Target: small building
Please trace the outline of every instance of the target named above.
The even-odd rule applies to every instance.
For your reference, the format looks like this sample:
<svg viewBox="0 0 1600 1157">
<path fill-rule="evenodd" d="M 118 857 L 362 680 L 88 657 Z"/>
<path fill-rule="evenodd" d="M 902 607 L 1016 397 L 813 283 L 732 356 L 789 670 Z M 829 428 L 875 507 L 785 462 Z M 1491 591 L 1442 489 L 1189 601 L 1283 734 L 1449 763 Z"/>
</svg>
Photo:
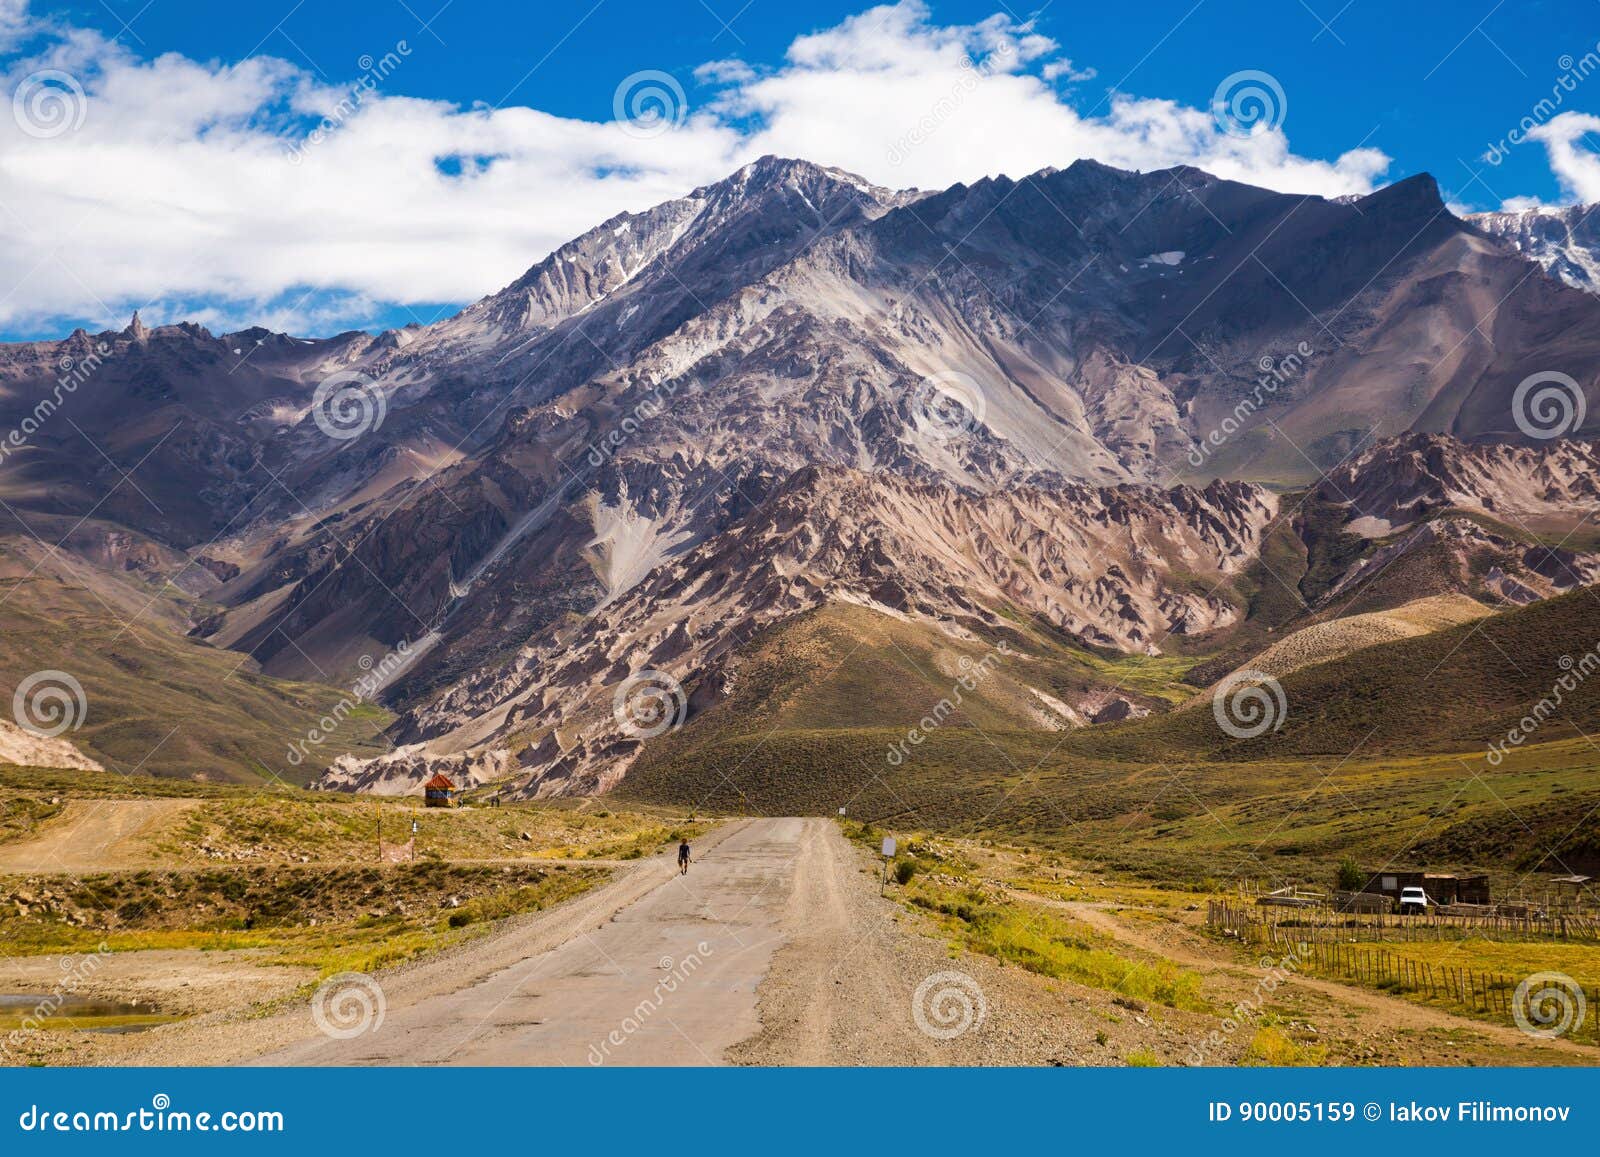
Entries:
<svg viewBox="0 0 1600 1157">
<path fill-rule="evenodd" d="M 430 808 L 439 807 L 456 807 L 462 794 L 453 781 L 442 773 L 438 773 L 423 785 L 425 806 Z"/>
<path fill-rule="evenodd" d="M 1555 894 L 1549 898 L 1547 906 L 1562 911 L 1572 911 L 1582 907 L 1587 894 L 1591 892 L 1592 877 L 1580 873 L 1553 878 L 1550 882 L 1555 886 Z"/>
<path fill-rule="evenodd" d="M 1397 898 L 1404 888 L 1421 887 L 1432 902 L 1441 905 L 1466 904 L 1487 905 L 1491 902 L 1489 879 L 1486 875 L 1464 876 L 1415 870 L 1385 870 L 1371 876 L 1362 889 L 1363 892 Z"/>
<path fill-rule="evenodd" d="M 1396 898 L 1373 892 L 1360 892 L 1338 891 L 1334 895 L 1334 907 L 1336 911 L 1343 913 L 1374 914 L 1386 914 L 1393 911 Z"/>
</svg>

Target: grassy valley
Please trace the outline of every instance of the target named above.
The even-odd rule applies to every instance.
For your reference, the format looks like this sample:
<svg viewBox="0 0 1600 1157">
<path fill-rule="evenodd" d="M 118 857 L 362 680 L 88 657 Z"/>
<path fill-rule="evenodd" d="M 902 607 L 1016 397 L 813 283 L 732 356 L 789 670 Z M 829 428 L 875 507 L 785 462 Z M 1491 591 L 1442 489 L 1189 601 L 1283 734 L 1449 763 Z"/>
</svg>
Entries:
<svg viewBox="0 0 1600 1157">
<path fill-rule="evenodd" d="M 83 687 L 85 707 L 80 727 L 62 735 L 109 769 L 152 772 L 188 780 L 254 783 L 270 780 L 303 783 L 322 770 L 315 757 L 292 762 L 289 749 L 343 702 L 336 750 L 374 756 L 390 747 L 379 734 L 392 716 L 376 704 L 358 702 L 344 688 L 265 677 L 250 657 L 190 640 L 177 632 L 164 613 L 141 614 L 137 591 L 103 589 L 110 580 L 89 584 L 24 566 L 25 559 L 0 555 L 0 592 L 5 620 L 5 648 L 0 653 L 0 699 L 8 704 L 20 681 L 39 671 L 65 671 Z M 143 596 L 145 606 L 161 605 L 166 597 L 153 587 Z"/>
</svg>

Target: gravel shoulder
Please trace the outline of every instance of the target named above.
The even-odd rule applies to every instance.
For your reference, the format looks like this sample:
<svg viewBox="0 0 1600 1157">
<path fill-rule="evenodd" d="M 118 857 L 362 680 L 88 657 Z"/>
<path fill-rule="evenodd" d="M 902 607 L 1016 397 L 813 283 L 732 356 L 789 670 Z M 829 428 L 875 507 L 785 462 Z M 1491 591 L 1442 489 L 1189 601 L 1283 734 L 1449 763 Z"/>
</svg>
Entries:
<svg viewBox="0 0 1600 1157">
<path fill-rule="evenodd" d="M 315 979 L 315 970 L 270 963 L 265 954 L 254 950 L 208 952 L 186 949 L 166 949 L 119 953 L 88 953 L 64 957 L 54 955 L 0 956 L 0 992 L 51 993 L 67 976 L 72 997 L 148 1006 L 165 1014 L 191 1016 L 215 1009 L 289 997 L 299 987 Z"/>
<path fill-rule="evenodd" d="M 1043 977 L 982 955 L 954 952 L 931 920 L 879 894 L 879 863 L 868 851 L 850 843 L 832 821 L 814 821 L 784 924 L 786 939 L 759 990 L 760 1031 L 729 1051 L 730 1061 L 748 1065 L 1118 1065 L 1131 1056 L 1178 1060 L 1215 1022 L 1211 1017 L 1121 999 L 1114 993 Z"/>
</svg>

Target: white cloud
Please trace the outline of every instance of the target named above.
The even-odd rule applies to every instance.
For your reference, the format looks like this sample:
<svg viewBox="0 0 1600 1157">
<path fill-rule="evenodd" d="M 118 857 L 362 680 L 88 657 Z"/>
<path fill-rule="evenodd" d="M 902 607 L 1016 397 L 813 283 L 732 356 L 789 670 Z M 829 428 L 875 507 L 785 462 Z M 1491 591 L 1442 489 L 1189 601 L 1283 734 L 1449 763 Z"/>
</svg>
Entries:
<svg viewBox="0 0 1600 1157">
<path fill-rule="evenodd" d="M 1545 208 L 1544 202 L 1540 198 L 1532 196 L 1517 196 L 1504 199 L 1500 209 L 1505 212 L 1523 212 L 1528 210 Z M 1448 206 L 1458 217 L 1473 211 L 1464 207 L 1459 210 L 1452 204 Z"/>
<path fill-rule="evenodd" d="M 1600 156 L 1580 145 L 1581 138 L 1588 133 L 1600 131 L 1600 117 L 1576 112 L 1566 112 L 1529 131 L 1526 136 L 1545 145 L 1551 168 L 1564 191 L 1584 204 L 1600 201 Z"/>
<path fill-rule="evenodd" d="M 35 24 L 28 14 L 28 0 L 0 0 L 0 49 L 9 48 L 23 38 Z"/>
<path fill-rule="evenodd" d="M 1069 83 L 1083 82 L 1094 78 L 1098 71 L 1092 68 L 1078 70 L 1069 59 L 1062 58 L 1046 63 L 1041 70 L 1041 77 L 1048 81 L 1064 80 Z"/>
<path fill-rule="evenodd" d="M 741 84 L 756 80 L 757 74 L 753 68 L 744 61 L 736 59 L 723 59 L 704 63 L 695 69 L 695 79 L 708 84 Z"/>
<path fill-rule="evenodd" d="M 1121 167 L 1149 169 L 1187 162 L 1231 179 L 1329 195 L 1370 191 L 1389 159 L 1363 148 L 1329 161 L 1296 156 L 1278 128 L 1239 138 L 1220 131 L 1209 111 L 1118 93 L 1099 109 L 1080 109 L 1093 95 L 1066 96 L 1052 80 L 1085 76 L 1034 26 L 999 15 L 969 26 L 937 26 L 918 0 L 871 10 L 795 41 L 775 68 L 709 60 L 687 90 L 692 107 L 679 128 L 655 135 L 526 108 L 476 109 L 405 97 L 407 69 L 425 69 L 426 46 L 398 45 L 358 88 L 329 86 L 290 62 L 258 56 L 234 68 L 168 54 L 149 61 L 88 31 L 25 22 L 18 0 L 0 0 L 0 39 L 35 45 L 5 66 L 7 92 L 39 69 L 62 69 L 80 82 L 88 98 L 81 127 L 52 136 L 29 133 L 0 112 L 0 325 L 14 328 L 64 319 L 120 325 L 131 306 L 154 302 L 147 317 L 195 315 L 235 325 L 263 320 L 319 332 L 366 320 L 378 303 L 467 302 L 512 280 L 548 250 L 622 209 L 637 210 L 716 179 L 763 153 L 799 156 L 852 170 L 879 184 L 933 188 L 1001 173 L 1016 176 L 1089 156 Z M 318 140 L 307 139 L 321 116 L 331 121 Z"/>
</svg>

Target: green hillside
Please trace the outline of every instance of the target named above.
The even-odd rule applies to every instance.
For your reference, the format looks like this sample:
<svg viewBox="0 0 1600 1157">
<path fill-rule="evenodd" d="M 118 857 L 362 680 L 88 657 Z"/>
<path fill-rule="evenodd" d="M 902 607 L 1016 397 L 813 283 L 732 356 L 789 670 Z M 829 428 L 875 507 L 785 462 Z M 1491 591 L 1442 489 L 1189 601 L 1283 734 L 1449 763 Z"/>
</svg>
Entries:
<svg viewBox="0 0 1600 1157">
<path fill-rule="evenodd" d="M 1220 732 L 1208 702 L 1128 724 L 1050 732 L 1028 724 L 1015 709 L 1018 686 L 1044 686 L 1090 660 L 1065 653 L 1016 659 L 962 707 L 895 762 L 890 752 L 948 688 L 929 678 L 908 625 L 852 607 L 842 615 L 830 609 L 775 631 L 746 652 L 734 696 L 647 749 L 617 790 L 622 797 L 732 813 L 850 815 L 865 821 L 1032 842 L 1096 856 L 1108 865 L 1170 882 L 1233 877 L 1322 880 L 1345 855 L 1385 862 L 1400 852 L 1432 865 L 1517 872 L 1600 869 L 1600 828 L 1592 810 L 1600 801 L 1600 752 L 1577 732 L 1600 732 L 1600 702 L 1592 685 L 1567 698 L 1572 713 L 1552 717 L 1497 765 L 1486 758 L 1487 742 L 1517 721 L 1560 675 L 1559 659 L 1600 641 L 1600 597 L 1587 590 L 1444 631 L 1377 647 L 1296 673 L 1284 681 L 1289 708 L 1283 729 L 1255 740 L 1237 741 Z"/>
<path fill-rule="evenodd" d="M 698 781 L 701 769 L 716 765 L 725 754 L 758 745 L 764 756 L 781 751 L 787 777 L 820 785 L 838 775 L 836 750 L 839 744 L 882 766 L 896 752 L 900 763 L 913 763 L 912 756 L 954 733 L 987 745 L 986 735 L 1008 736 L 1003 748 L 1047 750 L 1062 740 L 1069 704 L 1087 689 L 1117 685 L 1130 700 L 1166 710 L 1194 693 L 1181 681 L 1192 660 L 1180 657 L 1104 656 L 1074 645 L 1046 628 L 1022 621 L 987 638 L 951 636 L 931 627 L 856 606 L 831 604 L 766 630 L 741 651 L 729 694 L 678 731 L 651 742 L 624 781 L 625 791 L 682 800 L 681 784 Z"/>
<path fill-rule="evenodd" d="M 1281 727 L 1251 739 L 1233 739 L 1219 728 L 1209 700 L 1166 716 L 1074 735 L 1071 747 L 1081 753 L 1120 759 L 1167 758 L 1172 752 L 1240 760 L 1293 756 L 1468 751 L 1483 751 L 1535 711 L 1544 716 L 1530 741 L 1547 742 L 1600 731 L 1600 669 L 1583 678 L 1583 668 L 1600 668 L 1600 590 L 1588 588 L 1420 637 L 1382 644 L 1292 674 L 1282 681 L 1287 707 Z M 1557 691 L 1564 678 L 1572 687 Z"/>
<path fill-rule="evenodd" d="M 344 751 L 373 754 L 387 747 L 377 735 L 390 716 L 371 703 L 356 706 L 331 741 L 297 766 L 288 759 L 289 748 L 348 694 L 340 688 L 266 678 L 248 656 L 207 646 L 173 633 L 155 612 L 141 618 L 117 605 L 116 614 L 96 591 L 37 575 L 0 577 L 5 647 L 0 649 L 0 708 L 9 713 L 18 682 L 41 670 L 65 671 L 82 685 L 87 706 L 81 728 L 63 735 L 109 769 L 213 781 L 252 782 L 275 776 L 299 784 L 315 776 L 330 758 Z"/>
</svg>

